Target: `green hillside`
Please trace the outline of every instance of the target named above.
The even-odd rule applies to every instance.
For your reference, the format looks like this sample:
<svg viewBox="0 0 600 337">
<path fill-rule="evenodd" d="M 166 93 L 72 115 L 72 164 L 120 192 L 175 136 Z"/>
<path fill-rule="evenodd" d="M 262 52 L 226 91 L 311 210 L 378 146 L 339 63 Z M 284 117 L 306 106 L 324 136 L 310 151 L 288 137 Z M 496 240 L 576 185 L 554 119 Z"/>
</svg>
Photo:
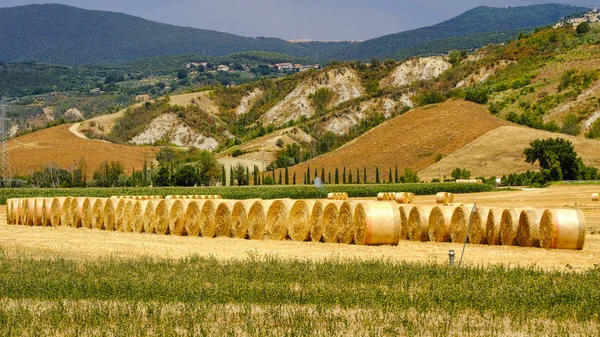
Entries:
<svg viewBox="0 0 600 337">
<path fill-rule="evenodd" d="M 30 5 L 0 9 L 0 62 L 9 62 L 34 60 L 45 63 L 66 65 L 107 64 L 165 55 L 188 54 L 200 54 L 206 56 L 222 56 L 234 53 L 252 51 L 276 52 L 309 59 L 313 62 L 327 63 L 331 60 L 367 60 L 373 57 L 398 59 L 416 55 L 447 52 L 458 47 L 477 48 L 493 42 L 503 42 L 515 37 L 516 30 L 527 30 L 557 22 L 561 18 L 584 10 L 586 8 L 551 4 L 506 8 L 478 7 L 437 25 L 384 36 L 359 43 L 341 42 L 312 42 L 292 43 L 276 38 L 252 38 L 208 30 L 182 27 L 154 22 L 119 13 L 83 9 L 57 4 L 43 5 Z"/>
</svg>

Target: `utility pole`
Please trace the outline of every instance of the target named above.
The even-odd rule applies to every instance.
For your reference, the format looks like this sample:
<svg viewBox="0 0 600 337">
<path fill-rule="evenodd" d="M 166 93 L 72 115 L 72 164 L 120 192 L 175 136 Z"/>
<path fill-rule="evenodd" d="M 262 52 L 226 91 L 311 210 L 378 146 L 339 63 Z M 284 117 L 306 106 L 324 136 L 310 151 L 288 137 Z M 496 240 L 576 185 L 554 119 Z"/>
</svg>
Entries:
<svg viewBox="0 0 600 337">
<path fill-rule="evenodd" d="M 7 124 L 8 119 L 4 110 L 0 108 L 0 134 L 1 158 L 0 166 L 1 172 L 1 176 L 0 187 L 6 187 L 11 180 L 10 171 L 10 165 L 8 151 L 8 146 L 9 130 Z"/>
</svg>

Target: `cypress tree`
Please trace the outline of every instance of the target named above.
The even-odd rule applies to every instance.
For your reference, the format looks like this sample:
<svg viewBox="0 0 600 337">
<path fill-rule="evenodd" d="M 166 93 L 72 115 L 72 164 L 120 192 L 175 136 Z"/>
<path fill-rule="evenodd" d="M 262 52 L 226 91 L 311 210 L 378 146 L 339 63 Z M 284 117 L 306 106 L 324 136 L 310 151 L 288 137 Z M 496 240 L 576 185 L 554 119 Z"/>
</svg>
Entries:
<svg viewBox="0 0 600 337">
<path fill-rule="evenodd" d="M 318 172 L 316 168 L 315 168 L 314 172 L 314 176 L 315 178 L 318 177 Z"/>
<path fill-rule="evenodd" d="M 331 172 L 328 172 L 328 184 L 331 184 Z"/>
<path fill-rule="evenodd" d="M 306 171 L 307 177 L 307 183 L 305 184 L 309 184 L 311 183 L 311 179 L 310 166 L 307 166 L 307 173 Z"/>
<path fill-rule="evenodd" d="M 351 184 L 353 183 L 353 179 L 352 172 L 350 169 L 349 174 L 348 183 Z"/>
<path fill-rule="evenodd" d="M 256 165 L 254 165 L 253 176 L 254 185 L 259 185 L 258 176 L 258 169 Z"/>
<path fill-rule="evenodd" d="M 282 171 L 281 170 L 279 171 L 279 175 L 278 184 L 281 185 L 282 183 Z"/>
<path fill-rule="evenodd" d="M 380 183 L 379 170 L 377 166 L 376 169 L 376 174 L 375 183 L 378 184 Z"/>
<path fill-rule="evenodd" d="M 321 176 L 320 176 L 322 180 L 323 183 L 325 183 L 325 174 L 324 167 L 322 167 L 321 174 Z"/>
<path fill-rule="evenodd" d="M 296 172 L 294 172 L 293 177 L 293 185 L 296 185 Z"/>
<path fill-rule="evenodd" d="M 356 176 L 357 184 L 358 184 L 362 183 L 360 181 L 360 177 L 359 170 L 357 167 L 356 172 Z"/>
<path fill-rule="evenodd" d="M 250 185 L 250 179 L 249 170 L 248 166 L 246 166 L 245 175 L 246 185 Z"/>
<path fill-rule="evenodd" d="M 289 171 L 287 165 L 285 168 L 285 185 L 289 185 Z"/>
<path fill-rule="evenodd" d="M 231 165 L 230 168 L 230 186 L 233 186 L 234 184 L 234 178 L 233 169 Z"/>
<path fill-rule="evenodd" d="M 395 171 L 395 183 L 398 183 L 399 181 L 398 171 L 398 167 L 396 164 Z"/>
<path fill-rule="evenodd" d="M 344 165 L 343 170 L 343 175 L 342 179 L 344 185 L 345 184 L 347 183 L 346 178 L 346 168 Z"/>
<path fill-rule="evenodd" d="M 366 166 L 365 168 L 364 166 L 363 171 L 363 179 L 365 184 L 368 183 L 367 176 Z"/>
<path fill-rule="evenodd" d="M 335 176 L 334 177 L 336 186 L 338 183 L 339 185 L 339 172 L 337 167 L 336 167 L 335 172 Z"/>
<path fill-rule="evenodd" d="M 388 183 L 392 183 L 392 172 L 391 167 L 389 170 L 389 174 Z"/>
</svg>

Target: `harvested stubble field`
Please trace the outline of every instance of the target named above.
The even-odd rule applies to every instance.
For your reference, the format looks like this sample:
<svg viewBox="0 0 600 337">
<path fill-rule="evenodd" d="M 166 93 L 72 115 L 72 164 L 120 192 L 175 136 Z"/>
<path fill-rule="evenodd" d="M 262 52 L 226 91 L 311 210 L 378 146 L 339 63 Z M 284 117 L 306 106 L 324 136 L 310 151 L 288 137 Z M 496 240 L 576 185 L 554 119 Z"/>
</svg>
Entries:
<svg viewBox="0 0 600 337">
<path fill-rule="evenodd" d="M 588 235 L 584 249 L 579 251 L 480 245 L 468 245 L 464 269 L 446 267 L 448 249 L 460 252 L 459 244 L 401 241 L 399 246 L 365 246 L 304 242 L 168 236 L 126 233 L 65 227 L 51 228 L 6 225 L 4 205 L 0 207 L 0 329 L 6 335 L 34 335 L 36 330 L 51 335 L 112 335 L 222 335 L 227 334 L 261 336 L 272 335 L 440 335 L 498 336 L 515 335 L 593 336 L 600 334 L 600 289 L 597 285 L 600 257 L 600 235 Z M 598 229 L 598 202 L 591 202 L 591 193 L 600 186 L 556 186 L 545 189 L 455 195 L 455 202 L 494 206 L 573 207 L 575 203 L 584 209 L 589 225 Z M 435 204 L 435 196 L 417 196 L 416 204 Z"/>
</svg>

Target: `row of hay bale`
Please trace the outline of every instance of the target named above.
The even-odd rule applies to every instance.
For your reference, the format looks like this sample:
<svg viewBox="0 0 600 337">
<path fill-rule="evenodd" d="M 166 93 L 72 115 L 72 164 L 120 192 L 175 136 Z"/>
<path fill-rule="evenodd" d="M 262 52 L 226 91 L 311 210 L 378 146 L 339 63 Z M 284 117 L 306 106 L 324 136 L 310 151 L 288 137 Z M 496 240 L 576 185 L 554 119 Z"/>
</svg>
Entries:
<svg viewBox="0 0 600 337">
<path fill-rule="evenodd" d="M 396 201 L 397 203 L 410 204 L 414 203 L 414 199 L 415 197 L 414 193 L 406 192 L 381 192 L 377 194 L 377 200 L 380 201 Z"/>
<path fill-rule="evenodd" d="M 471 205 L 419 206 L 378 201 L 306 200 L 278 199 L 274 200 L 176 199 L 138 200 L 127 198 L 83 198 L 58 197 L 44 198 L 8 199 L 7 204 L 7 223 L 12 224 L 44 226 L 68 226 L 132 232 L 210 237 L 231 237 L 258 240 L 263 239 L 305 241 L 369 245 L 396 244 L 403 240 L 463 243 L 468 238 L 469 243 L 480 244 L 571 249 L 582 249 L 585 241 L 585 223 L 582 211 L 571 209 L 525 209 L 477 207 L 473 215 Z M 467 233 L 471 215 L 472 221 L 471 231 Z"/>
<path fill-rule="evenodd" d="M 199 200 L 210 199 L 222 199 L 222 196 L 218 195 L 168 195 L 164 198 L 167 199 L 181 199 L 185 200 L 186 199 L 195 199 Z"/>
<path fill-rule="evenodd" d="M 121 198 L 125 199 L 144 200 L 152 200 L 163 199 L 163 197 L 161 196 L 145 196 L 141 195 L 143 196 L 112 196 L 109 198 Z"/>
</svg>

